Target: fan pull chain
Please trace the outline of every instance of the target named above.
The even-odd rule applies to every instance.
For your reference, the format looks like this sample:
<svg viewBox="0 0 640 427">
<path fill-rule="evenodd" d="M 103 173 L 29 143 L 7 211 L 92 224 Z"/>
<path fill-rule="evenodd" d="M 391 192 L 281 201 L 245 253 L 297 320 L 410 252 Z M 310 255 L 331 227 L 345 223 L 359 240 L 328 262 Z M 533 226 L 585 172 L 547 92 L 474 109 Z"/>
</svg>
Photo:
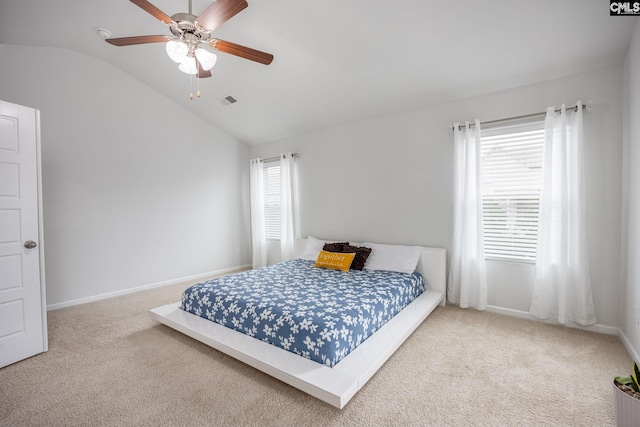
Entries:
<svg viewBox="0 0 640 427">
<path fill-rule="evenodd" d="M 193 75 L 189 75 L 190 81 L 190 96 L 189 94 L 190 100 L 193 100 L 194 96 L 193 95 Z M 199 78 L 197 81 L 197 89 L 196 94 L 197 98 L 200 98 L 199 82 L 200 80 Z"/>
</svg>

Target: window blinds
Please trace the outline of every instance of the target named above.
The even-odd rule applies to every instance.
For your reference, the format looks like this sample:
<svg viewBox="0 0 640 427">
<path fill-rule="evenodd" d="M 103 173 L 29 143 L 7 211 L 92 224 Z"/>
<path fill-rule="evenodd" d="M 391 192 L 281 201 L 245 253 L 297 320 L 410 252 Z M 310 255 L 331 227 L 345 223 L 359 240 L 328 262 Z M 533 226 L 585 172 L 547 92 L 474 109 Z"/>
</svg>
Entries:
<svg viewBox="0 0 640 427">
<path fill-rule="evenodd" d="M 482 169 L 482 190 L 485 257 L 490 258 L 535 261 L 536 251 L 541 180 L 541 170 L 544 135 L 544 121 L 526 124 L 488 129 L 482 129 L 481 143 Z"/>
<path fill-rule="evenodd" d="M 279 161 L 275 162 L 267 163 L 264 164 L 264 201 L 265 223 L 265 231 L 266 239 L 280 240 L 280 166 Z"/>
</svg>

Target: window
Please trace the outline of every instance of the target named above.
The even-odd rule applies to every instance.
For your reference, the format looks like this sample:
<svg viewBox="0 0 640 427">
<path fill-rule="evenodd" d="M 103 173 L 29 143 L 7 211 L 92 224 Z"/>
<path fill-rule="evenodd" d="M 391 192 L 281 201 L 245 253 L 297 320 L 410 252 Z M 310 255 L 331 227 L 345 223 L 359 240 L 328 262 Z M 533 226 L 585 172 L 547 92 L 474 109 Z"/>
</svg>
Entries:
<svg viewBox="0 0 640 427">
<path fill-rule="evenodd" d="M 482 190 L 484 233 L 484 249 L 486 258 L 528 261 L 535 261 L 536 251 L 541 181 L 542 154 L 544 139 L 544 122 L 533 123 L 482 130 L 481 141 L 482 169 Z"/>
<path fill-rule="evenodd" d="M 265 231 L 266 239 L 275 240 L 280 240 L 280 163 L 277 161 L 264 164 L 264 202 L 265 224 Z"/>
</svg>

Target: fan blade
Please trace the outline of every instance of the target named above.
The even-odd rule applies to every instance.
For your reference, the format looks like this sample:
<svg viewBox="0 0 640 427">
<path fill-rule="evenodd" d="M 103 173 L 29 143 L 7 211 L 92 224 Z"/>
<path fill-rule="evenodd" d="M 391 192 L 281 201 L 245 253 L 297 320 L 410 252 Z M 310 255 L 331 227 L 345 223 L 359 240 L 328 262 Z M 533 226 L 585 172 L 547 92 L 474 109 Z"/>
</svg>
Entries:
<svg viewBox="0 0 640 427">
<path fill-rule="evenodd" d="M 270 54 L 253 49 L 227 41 L 218 39 L 212 39 L 209 46 L 218 51 L 247 59 L 267 65 L 271 63 L 274 57 Z"/>
<path fill-rule="evenodd" d="M 213 31 L 225 22 L 246 8 L 249 4 L 244 0 L 217 0 L 210 5 L 197 19 L 196 22 L 202 27 L 209 31 Z"/>
<path fill-rule="evenodd" d="M 153 16 L 157 19 L 168 25 L 174 21 L 169 16 L 152 4 L 145 0 L 129 0 Z"/>
<path fill-rule="evenodd" d="M 212 74 L 210 70 L 206 70 L 202 68 L 200 61 L 196 58 L 196 63 L 198 71 L 196 75 L 196 77 L 201 78 L 207 78 L 212 76 Z"/>
<path fill-rule="evenodd" d="M 168 36 L 160 35 L 148 35 L 146 36 L 137 36 L 117 38 L 111 38 L 104 40 L 112 45 L 119 46 L 123 46 L 153 43 L 167 42 L 172 39 Z"/>
</svg>

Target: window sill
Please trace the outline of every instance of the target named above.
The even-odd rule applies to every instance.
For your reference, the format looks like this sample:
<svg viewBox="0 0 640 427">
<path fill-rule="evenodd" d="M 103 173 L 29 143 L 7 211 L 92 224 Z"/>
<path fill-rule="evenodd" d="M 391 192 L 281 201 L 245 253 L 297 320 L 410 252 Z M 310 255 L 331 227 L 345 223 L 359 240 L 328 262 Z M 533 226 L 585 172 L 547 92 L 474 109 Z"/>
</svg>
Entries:
<svg viewBox="0 0 640 427">
<path fill-rule="evenodd" d="M 535 260 L 526 260 L 509 258 L 505 258 L 495 257 L 485 256 L 485 261 L 498 262 L 512 263 L 521 264 L 526 264 L 535 265 Z"/>
</svg>

